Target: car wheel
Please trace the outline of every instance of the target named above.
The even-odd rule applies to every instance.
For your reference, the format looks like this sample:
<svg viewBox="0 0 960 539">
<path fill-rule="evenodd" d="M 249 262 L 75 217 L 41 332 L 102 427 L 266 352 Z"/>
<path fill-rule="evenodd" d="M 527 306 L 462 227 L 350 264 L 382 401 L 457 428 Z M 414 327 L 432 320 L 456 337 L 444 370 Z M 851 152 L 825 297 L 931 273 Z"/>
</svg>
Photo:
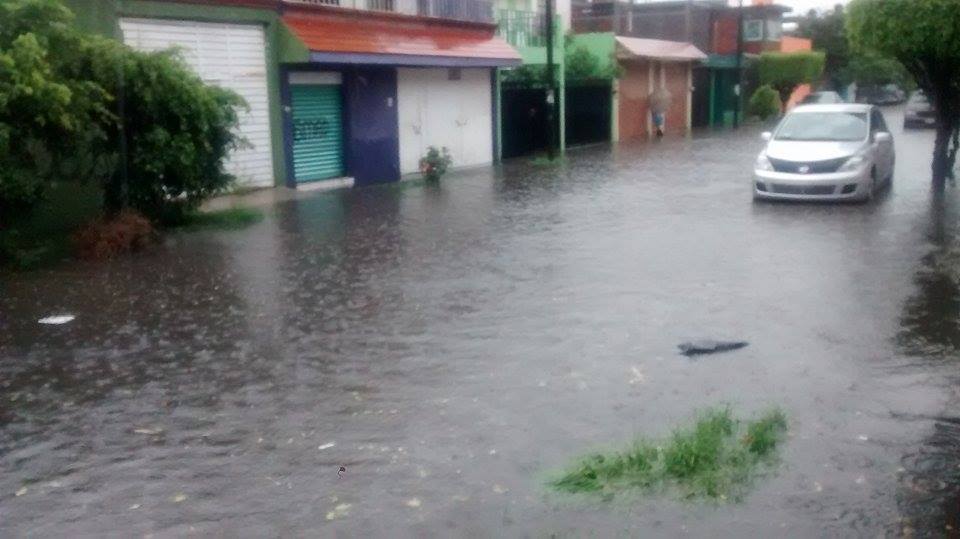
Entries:
<svg viewBox="0 0 960 539">
<path fill-rule="evenodd" d="M 868 203 L 872 201 L 874 197 L 877 185 L 876 178 L 876 168 L 871 171 L 869 187 L 866 192 L 859 200 L 864 203 Z"/>
</svg>

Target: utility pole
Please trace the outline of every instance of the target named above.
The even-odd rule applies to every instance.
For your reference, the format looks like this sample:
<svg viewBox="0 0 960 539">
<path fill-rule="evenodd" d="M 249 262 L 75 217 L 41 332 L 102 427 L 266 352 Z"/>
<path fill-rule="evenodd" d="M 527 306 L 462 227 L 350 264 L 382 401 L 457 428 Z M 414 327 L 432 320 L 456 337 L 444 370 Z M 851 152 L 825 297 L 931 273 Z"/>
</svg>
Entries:
<svg viewBox="0 0 960 539">
<path fill-rule="evenodd" d="M 545 16 L 546 48 L 546 77 L 547 93 L 546 100 L 547 108 L 548 154 L 550 161 L 555 158 L 557 134 L 556 119 L 556 105 L 557 101 L 556 90 L 554 56 L 554 0 L 546 0 Z"/>
<path fill-rule="evenodd" d="M 743 73 L 742 66 L 742 59 L 744 52 L 744 38 L 743 34 L 744 26 L 744 21 L 743 0 L 739 0 L 738 9 L 738 24 L 737 39 L 736 68 L 737 84 L 735 90 L 736 105 L 734 112 L 734 129 L 739 127 L 742 102 Z"/>
</svg>

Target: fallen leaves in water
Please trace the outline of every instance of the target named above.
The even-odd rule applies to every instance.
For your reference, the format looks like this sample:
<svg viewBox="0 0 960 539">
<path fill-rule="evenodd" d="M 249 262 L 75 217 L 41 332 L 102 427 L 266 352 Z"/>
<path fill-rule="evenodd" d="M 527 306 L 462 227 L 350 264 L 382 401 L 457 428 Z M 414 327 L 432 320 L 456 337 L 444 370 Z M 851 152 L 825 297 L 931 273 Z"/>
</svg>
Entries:
<svg viewBox="0 0 960 539">
<path fill-rule="evenodd" d="M 326 520 L 333 520 L 344 517 L 348 516 L 351 504 L 345 503 L 336 505 L 333 510 L 329 511 L 326 515 Z"/>
</svg>

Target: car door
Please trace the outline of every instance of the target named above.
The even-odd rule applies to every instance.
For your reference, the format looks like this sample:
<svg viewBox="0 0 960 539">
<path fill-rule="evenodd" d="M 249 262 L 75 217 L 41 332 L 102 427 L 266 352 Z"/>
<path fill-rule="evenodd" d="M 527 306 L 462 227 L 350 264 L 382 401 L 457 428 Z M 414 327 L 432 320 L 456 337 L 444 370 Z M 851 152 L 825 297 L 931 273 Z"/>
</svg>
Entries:
<svg viewBox="0 0 960 539">
<path fill-rule="evenodd" d="M 881 132 L 887 133 L 891 135 L 890 140 L 883 142 L 874 142 L 879 175 L 879 179 L 886 179 L 892 177 L 894 172 L 895 160 L 895 151 L 891 133 L 880 110 L 875 108 L 871 113 L 871 137 L 873 140 L 875 134 Z"/>
</svg>

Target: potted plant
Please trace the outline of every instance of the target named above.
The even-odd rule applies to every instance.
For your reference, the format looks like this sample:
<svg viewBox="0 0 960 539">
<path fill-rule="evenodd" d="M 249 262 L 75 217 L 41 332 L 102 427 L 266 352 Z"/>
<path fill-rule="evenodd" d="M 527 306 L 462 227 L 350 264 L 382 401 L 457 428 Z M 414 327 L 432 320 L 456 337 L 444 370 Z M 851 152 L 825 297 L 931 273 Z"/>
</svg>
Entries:
<svg viewBox="0 0 960 539">
<path fill-rule="evenodd" d="M 444 175 L 451 164 L 452 160 L 450 153 L 447 147 L 440 149 L 434 146 L 430 146 L 425 156 L 420 159 L 419 166 L 421 172 L 426 180 L 432 182 L 437 182 Z"/>
</svg>

